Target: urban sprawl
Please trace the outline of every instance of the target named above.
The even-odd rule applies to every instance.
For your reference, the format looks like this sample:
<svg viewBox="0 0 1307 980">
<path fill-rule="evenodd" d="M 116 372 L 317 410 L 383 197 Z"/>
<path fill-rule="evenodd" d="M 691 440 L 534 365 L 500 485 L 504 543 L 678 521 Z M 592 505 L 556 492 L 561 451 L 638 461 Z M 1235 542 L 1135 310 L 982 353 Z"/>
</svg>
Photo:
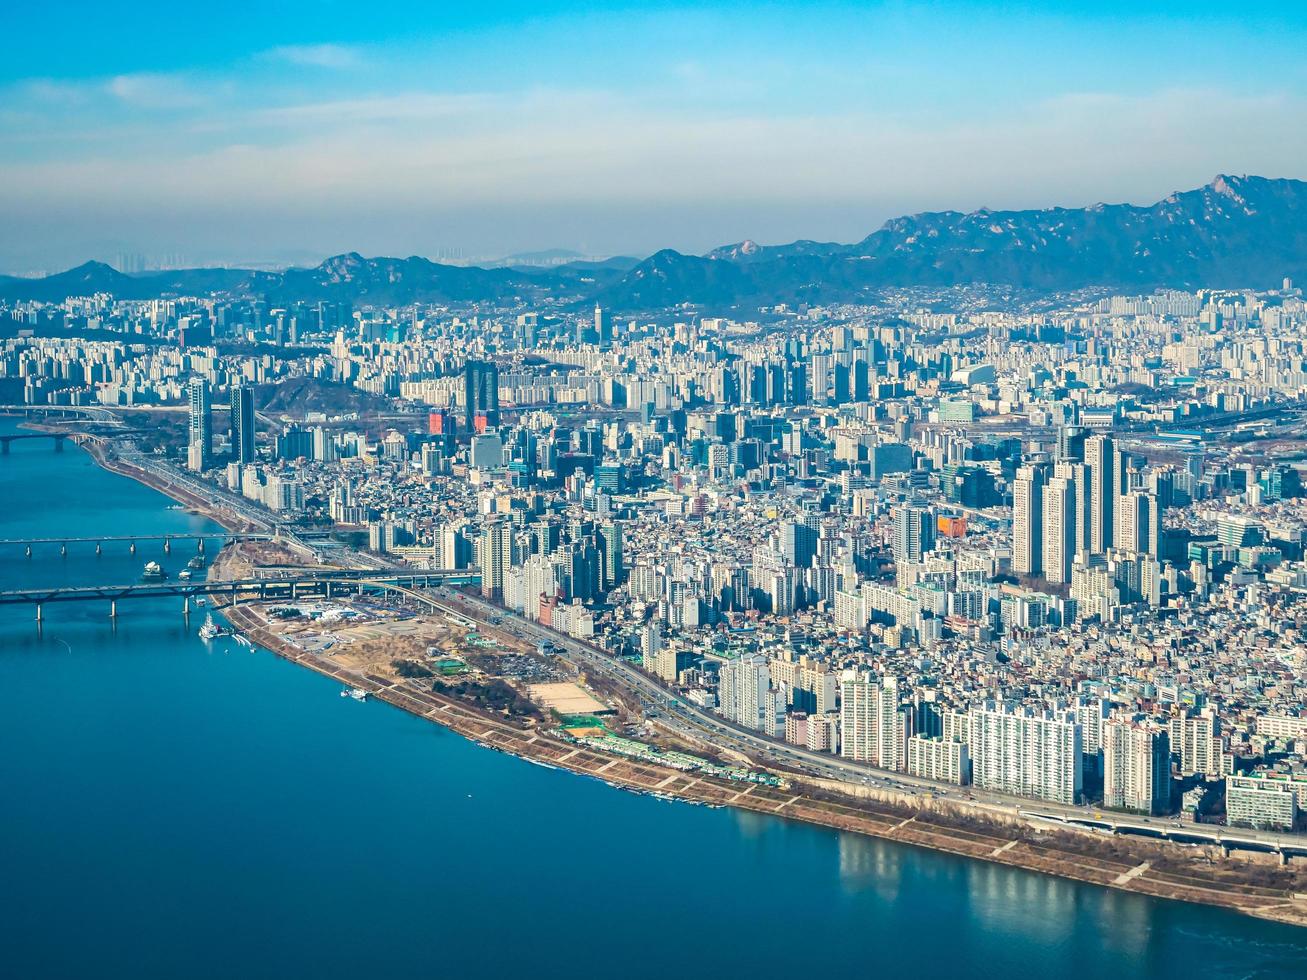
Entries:
<svg viewBox="0 0 1307 980">
<path fill-rule="evenodd" d="M 1045 801 L 1279 831 L 1307 829 L 1307 574 L 1302 483 L 1307 406 L 1307 305 L 1289 281 L 1277 292 L 1202 291 L 1067 301 L 1057 312 L 944 312 L 921 296 L 887 307 L 766 308 L 740 320 L 671 311 L 631 319 L 596 310 L 422 306 L 388 309 L 205 298 L 123 301 L 102 295 L 0 308 L 14 327 L 0 343 L 0 402 L 86 408 L 179 421 L 176 440 L 141 447 L 241 496 L 285 525 L 351 534 L 381 560 L 436 570 L 475 569 L 486 600 L 632 662 L 681 699 L 754 733 L 913 778 Z M 320 398 L 315 408 L 274 398 L 284 385 Z"/>
</svg>

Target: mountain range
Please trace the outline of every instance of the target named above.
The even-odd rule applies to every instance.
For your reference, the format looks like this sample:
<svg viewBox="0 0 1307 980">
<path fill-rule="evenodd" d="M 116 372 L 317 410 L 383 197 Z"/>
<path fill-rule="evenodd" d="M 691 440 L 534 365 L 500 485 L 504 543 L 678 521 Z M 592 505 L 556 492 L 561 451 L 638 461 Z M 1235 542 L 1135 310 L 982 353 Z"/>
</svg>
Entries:
<svg viewBox="0 0 1307 980">
<path fill-rule="evenodd" d="M 104 292 L 126 299 L 174 295 L 239 295 L 265 298 L 271 303 L 345 301 L 360 305 L 400 305 L 409 303 L 534 302 L 546 299 L 599 303 L 618 311 L 652 311 L 682 304 L 719 309 L 789 303 L 858 302 L 889 288 L 991 285 L 1043 295 L 1095 288 L 1141 292 L 1161 288 L 1274 288 L 1286 277 L 1307 279 L 1307 181 L 1221 175 L 1203 187 L 1173 194 L 1148 207 L 1124 204 L 1017 211 L 928 212 L 892 219 L 856 244 L 799 241 L 770 247 L 744 240 L 697 256 L 664 249 L 639 262 L 628 258 L 486 268 L 446 265 L 423 258 L 365 258 L 354 252 L 333 257 L 314 267 L 271 272 L 230 269 L 192 269 L 129 276 L 96 261 L 41 279 L 0 277 L 0 299 L 58 301 L 68 296 Z"/>
</svg>

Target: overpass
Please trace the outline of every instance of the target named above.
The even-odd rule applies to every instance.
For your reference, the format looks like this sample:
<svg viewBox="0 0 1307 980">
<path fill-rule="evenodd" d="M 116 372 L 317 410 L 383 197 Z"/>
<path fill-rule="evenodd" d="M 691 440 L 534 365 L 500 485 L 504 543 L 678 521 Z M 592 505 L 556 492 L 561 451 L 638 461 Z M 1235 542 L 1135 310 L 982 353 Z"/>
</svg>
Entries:
<svg viewBox="0 0 1307 980">
<path fill-rule="evenodd" d="M 29 405 L 28 404 L 0 404 L 0 415 L 20 416 L 30 418 L 42 418 L 53 415 L 72 420 L 83 419 L 110 424 L 121 424 L 121 420 L 108 408 L 96 406 Z"/>
<path fill-rule="evenodd" d="M 1050 812 L 1037 805 L 1021 807 L 1024 816 L 1066 825 L 1173 841 L 1182 844 L 1202 844 L 1219 846 L 1225 854 L 1236 849 L 1278 854 L 1282 862 L 1290 858 L 1307 858 L 1307 836 L 1197 824 L 1182 823 L 1167 817 L 1149 818 L 1130 815 L 1115 816 L 1094 811 L 1083 814 L 1071 814 L 1064 812 Z"/>
<path fill-rule="evenodd" d="M 311 597 L 323 598 L 374 591 L 385 593 L 410 589 L 480 584 L 480 574 L 466 570 L 432 570 L 410 571 L 346 569 L 317 571 L 306 574 L 231 580 L 202 580 L 142 582 L 124 585 L 60 587 L 0 591 L 0 605 L 29 605 L 35 607 L 37 621 L 42 622 L 44 606 L 50 603 L 99 601 L 109 603 L 109 618 L 117 617 L 117 604 L 120 600 L 179 597 L 183 600 L 183 611 L 189 611 L 191 599 L 209 595 L 238 605 L 242 600 L 265 601 L 285 601 Z"/>
</svg>

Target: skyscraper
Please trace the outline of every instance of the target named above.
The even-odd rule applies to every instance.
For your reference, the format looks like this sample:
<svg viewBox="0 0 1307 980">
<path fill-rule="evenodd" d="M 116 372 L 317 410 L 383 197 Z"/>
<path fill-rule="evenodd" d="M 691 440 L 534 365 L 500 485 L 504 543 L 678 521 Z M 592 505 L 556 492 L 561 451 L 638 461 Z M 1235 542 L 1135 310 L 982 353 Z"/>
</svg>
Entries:
<svg viewBox="0 0 1307 980">
<path fill-rule="evenodd" d="M 1076 490 L 1074 481 L 1064 476 L 1053 476 L 1042 490 L 1042 554 L 1043 574 L 1050 583 L 1069 583 L 1076 545 L 1076 516 L 1075 512 Z"/>
<path fill-rule="evenodd" d="M 788 564 L 799 569 L 805 569 L 810 567 L 816 552 L 817 532 L 806 524 L 794 522 L 785 522 L 780 528 L 780 552 Z"/>
<path fill-rule="evenodd" d="M 1013 486 L 1013 570 L 1020 575 L 1040 575 L 1043 569 L 1043 502 L 1044 472 L 1040 466 L 1029 465 L 1020 467 L 1017 471 Z"/>
<path fill-rule="evenodd" d="M 1151 553 L 1150 543 L 1152 539 L 1151 520 L 1156 512 L 1155 497 L 1143 490 L 1134 490 L 1118 498 L 1118 510 L 1114 532 L 1114 546 L 1121 550 L 1134 553 Z"/>
<path fill-rule="evenodd" d="M 206 379 L 195 377 L 188 382 L 189 431 L 188 448 L 188 467 L 195 472 L 206 470 L 211 466 L 212 437 L 212 410 L 210 393 Z"/>
<path fill-rule="evenodd" d="M 484 526 L 480 540 L 479 559 L 482 595 L 487 598 L 498 599 L 502 598 L 504 581 L 508 570 L 512 564 L 513 540 L 513 525 L 501 519 L 489 522 Z"/>
<path fill-rule="evenodd" d="M 1116 483 L 1114 479 L 1116 464 L 1114 444 L 1110 435 L 1099 435 L 1087 439 L 1085 445 L 1085 458 L 1089 471 L 1090 493 L 1090 522 L 1089 549 L 1093 554 L 1104 554 L 1113 544 Z"/>
<path fill-rule="evenodd" d="M 934 549 L 936 538 L 935 514 L 932 508 L 910 504 L 906 504 L 893 509 L 893 534 L 892 549 L 897 566 L 920 563 L 925 553 Z"/>
<path fill-rule="evenodd" d="M 465 424 L 469 430 L 474 429 L 476 415 L 484 415 L 488 426 L 493 427 L 499 425 L 499 395 L 498 366 L 492 362 L 470 360 L 465 364 L 464 381 L 464 398 Z"/>
<path fill-rule="evenodd" d="M 625 572 L 622 523 L 613 521 L 604 524 L 599 528 L 598 536 L 600 540 L 603 564 L 603 586 L 607 591 L 621 584 L 625 578 Z"/>
<path fill-rule="evenodd" d="M 242 465 L 254 462 L 255 456 L 255 423 L 253 391 L 250 387 L 242 383 L 234 383 L 230 390 L 230 428 L 232 460 Z"/>
</svg>

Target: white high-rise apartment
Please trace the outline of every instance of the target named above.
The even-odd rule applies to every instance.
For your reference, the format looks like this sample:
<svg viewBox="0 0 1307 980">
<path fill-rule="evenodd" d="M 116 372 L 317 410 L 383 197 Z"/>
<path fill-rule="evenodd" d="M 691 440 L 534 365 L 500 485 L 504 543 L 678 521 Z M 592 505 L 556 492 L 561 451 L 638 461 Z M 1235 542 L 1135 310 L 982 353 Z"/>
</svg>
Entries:
<svg viewBox="0 0 1307 980">
<path fill-rule="evenodd" d="M 899 706 L 899 681 L 892 676 L 883 678 L 879 683 L 856 671 L 845 671 L 841 678 L 841 753 L 844 757 L 897 771 L 905 770 L 907 762 L 907 738 L 910 733 L 909 710 Z"/>
<path fill-rule="evenodd" d="M 1170 807 L 1170 742 L 1166 728 L 1143 720 L 1113 718 L 1104 723 L 1103 740 L 1104 760 L 1103 805 L 1110 808 L 1127 810 L 1154 815 L 1168 812 Z"/>
<path fill-rule="evenodd" d="M 1178 748 L 1181 759 L 1180 775 L 1199 775 L 1215 777 L 1223 774 L 1223 746 L 1219 720 L 1214 714 L 1205 712 L 1195 717 L 1177 717 L 1170 720 L 1169 731 L 1172 747 Z"/>
<path fill-rule="evenodd" d="M 746 727 L 771 735 L 776 734 L 774 714 L 769 713 L 769 703 L 770 675 L 765 657 L 755 654 L 746 654 L 738 658 L 727 662 L 721 667 L 719 675 L 719 711 L 726 718 Z"/>
<path fill-rule="evenodd" d="M 968 747 L 972 761 L 973 783 L 980 788 L 1072 805 L 1080 801 L 1083 782 L 1083 770 L 1081 729 L 1073 712 L 1038 712 L 1029 708 L 1011 708 L 991 701 L 970 709 Z"/>
<path fill-rule="evenodd" d="M 1013 486 L 1013 570 L 1020 575 L 1041 575 L 1043 564 L 1043 471 L 1036 466 L 1022 466 L 1017 471 Z"/>
<path fill-rule="evenodd" d="M 877 715 L 879 704 L 879 688 L 867 676 L 848 669 L 841 676 L 841 756 L 852 760 L 874 763 L 879 756 Z"/>
<path fill-rule="evenodd" d="M 1104 554 L 1112 545 L 1114 540 L 1113 531 L 1116 487 L 1115 474 L 1115 451 L 1113 439 L 1105 434 L 1088 438 L 1085 444 L 1085 461 L 1089 470 L 1090 486 L 1090 551 L 1095 554 Z"/>
<path fill-rule="evenodd" d="M 1044 576 L 1050 583 L 1070 583 L 1076 544 L 1076 531 L 1075 510 L 1076 492 L 1074 482 L 1066 477 L 1054 476 L 1044 488 L 1042 498 L 1043 520 L 1042 542 L 1043 554 L 1042 560 Z"/>
</svg>

